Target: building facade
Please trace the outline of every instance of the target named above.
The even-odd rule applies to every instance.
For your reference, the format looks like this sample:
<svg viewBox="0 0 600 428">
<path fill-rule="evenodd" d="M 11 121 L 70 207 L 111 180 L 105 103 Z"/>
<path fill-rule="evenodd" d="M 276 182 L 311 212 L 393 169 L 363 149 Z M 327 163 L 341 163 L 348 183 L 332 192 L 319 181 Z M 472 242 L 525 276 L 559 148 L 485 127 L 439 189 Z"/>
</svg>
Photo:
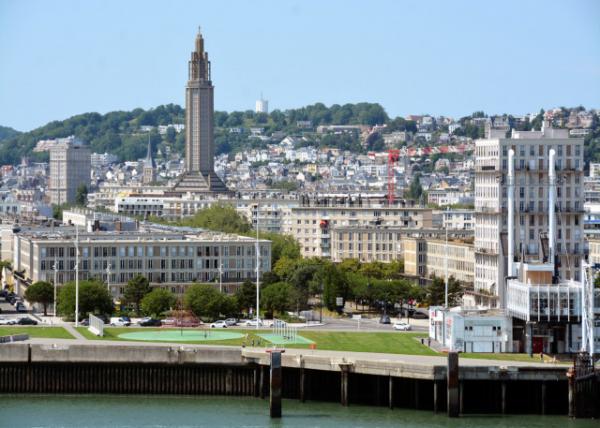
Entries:
<svg viewBox="0 0 600 428">
<path fill-rule="evenodd" d="M 547 260 L 549 256 L 549 176 L 548 171 L 550 149 L 555 150 L 556 186 L 554 211 L 556 219 L 556 255 L 557 277 L 565 279 L 579 279 L 579 265 L 584 254 L 583 235 L 583 139 L 569 138 L 567 130 L 552 129 L 546 126 L 540 131 L 513 131 L 511 138 L 504 138 L 504 131 L 495 136 L 493 129 L 487 139 L 476 141 L 475 197 L 475 293 L 480 292 L 477 303 L 489 307 L 505 308 L 505 296 L 508 249 L 507 231 L 508 225 L 508 161 L 510 148 L 514 151 L 514 218 L 514 246 L 512 253 L 517 261 Z"/>
<path fill-rule="evenodd" d="M 91 163 L 91 154 L 90 149 L 81 142 L 72 137 L 62 139 L 58 139 L 56 143 L 50 149 L 50 176 L 48 184 L 49 203 L 59 205 L 66 203 L 73 203 L 76 197 L 77 189 L 80 185 L 85 185 L 88 190 L 90 185 Z"/>
<path fill-rule="evenodd" d="M 113 296 L 119 297 L 128 281 L 139 274 L 149 279 L 152 286 L 166 288 L 178 294 L 183 293 L 187 286 L 195 282 L 218 284 L 221 280 L 226 291 L 233 291 L 237 285 L 248 279 L 256 280 L 256 240 L 247 237 L 203 231 L 164 229 L 150 229 L 133 232 L 79 232 L 77 245 L 75 228 L 71 227 L 53 232 L 46 230 L 19 233 L 14 235 L 13 256 L 13 266 L 19 273 L 18 279 L 23 284 L 39 281 L 53 281 L 54 276 L 53 265 L 57 263 L 57 283 L 75 280 L 76 247 L 80 248 L 79 271 L 80 279 L 98 278 L 110 285 Z M 264 273 L 271 270 L 271 242 L 266 240 L 260 240 L 260 271 Z"/>
</svg>

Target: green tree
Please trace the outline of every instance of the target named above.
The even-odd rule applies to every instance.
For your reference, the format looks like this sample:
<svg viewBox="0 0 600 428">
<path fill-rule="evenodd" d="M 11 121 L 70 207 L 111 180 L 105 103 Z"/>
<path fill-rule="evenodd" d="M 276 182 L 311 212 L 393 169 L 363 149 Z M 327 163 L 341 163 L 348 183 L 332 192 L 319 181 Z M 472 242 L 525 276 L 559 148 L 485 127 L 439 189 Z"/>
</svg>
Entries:
<svg viewBox="0 0 600 428">
<path fill-rule="evenodd" d="M 297 292 L 292 285 L 286 282 L 278 282 L 270 285 L 261 290 L 261 304 L 266 311 L 267 312 L 274 315 L 278 312 L 280 314 L 292 308 L 297 300 Z"/>
<path fill-rule="evenodd" d="M 217 203 L 200 211 L 193 217 L 182 222 L 185 226 L 199 227 L 221 232 L 242 234 L 247 233 L 252 229 L 247 220 L 238 213 L 233 206 L 222 203 Z"/>
<path fill-rule="evenodd" d="M 38 281 L 29 286 L 26 290 L 24 295 L 26 300 L 33 303 L 38 303 L 43 305 L 44 316 L 47 316 L 47 308 L 49 304 L 53 303 L 54 299 L 54 287 L 51 283 L 44 281 Z"/>
<path fill-rule="evenodd" d="M 144 296 L 141 301 L 141 308 L 144 313 L 151 316 L 158 316 L 175 306 L 176 298 L 172 292 L 166 289 L 156 288 Z"/>
<path fill-rule="evenodd" d="M 444 305 L 445 301 L 445 283 L 444 278 L 434 276 L 431 283 L 426 288 L 426 298 L 430 306 Z M 464 291 L 459 281 L 452 276 L 448 277 L 448 304 L 450 307 L 460 305 Z"/>
<path fill-rule="evenodd" d="M 415 200 L 419 200 L 423 194 L 423 189 L 420 180 L 420 174 L 416 173 L 409 187 L 408 193 L 407 196 L 411 199 Z"/>
<path fill-rule="evenodd" d="M 239 310 L 242 312 L 246 311 L 249 312 L 249 309 L 255 307 L 256 303 L 256 285 L 247 279 L 243 283 L 238 289 L 235 294 L 235 295 Z"/>
<path fill-rule="evenodd" d="M 86 206 L 87 202 L 87 198 L 88 192 L 87 186 L 84 184 L 80 184 L 77 189 L 76 192 L 75 201 L 76 205 L 81 206 Z"/>
<path fill-rule="evenodd" d="M 112 313 L 113 309 L 113 302 L 106 285 L 97 280 L 82 280 L 79 285 L 79 319 L 87 317 L 89 313 L 107 315 Z M 64 284 L 60 289 L 57 299 L 57 312 L 65 318 L 69 320 L 74 320 L 75 302 L 76 293 L 75 286 L 75 282 L 71 281 Z"/>
<path fill-rule="evenodd" d="M 133 305 L 136 314 L 139 315 L 140 313 L 141 302 L 146 295 L 151 292 L 151 288 L 148 279 L 143 276 L 138 274 L 128 282 L 124 289 L 123 296 L 125 302 L 129 305 Z"/>
<path fill-rule="evenodd" d="M 184 295 L 184 304 L 185 308 L 192 311 L 197 316 L 206 318 L 206 320 L 213 320 L 218 318 L 222 313 L 226 313 L 230 308 L 229 303 L 225 296 L 209 284 L 194 284 L 189 286 Z"/>
</svg>

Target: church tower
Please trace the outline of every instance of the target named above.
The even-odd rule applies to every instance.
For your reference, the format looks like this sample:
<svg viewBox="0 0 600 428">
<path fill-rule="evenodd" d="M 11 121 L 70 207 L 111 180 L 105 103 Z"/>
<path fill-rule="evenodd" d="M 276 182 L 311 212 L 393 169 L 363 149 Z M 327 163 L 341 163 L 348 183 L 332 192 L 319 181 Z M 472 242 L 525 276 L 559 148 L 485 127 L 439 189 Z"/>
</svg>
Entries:
<svg viewBox="0 0 600 428">
<path fill-rule="evenodd" d="M 155 163 L 152 154 L 150 136 L 148 140 L 147 155 L 143 162 L 142 179 L 142 183 L 147 185 L 152 183 L 156 181 L 156 172 Z"/>
<path fill-rule="evenodd" d="M 186 102 L 185 131 L 186 135 L 185 158 L 185 172 L 175 187 L 174 191 L 187 192 L 228 192 L 227 188 L 214 171 L 214 89 L 211 79 L 211 64 L 208 58 L 208 54 L 204 49 L 204 40 L 199 28 L 195 41 L 195 48 L 188 63 L 188 81 L 186 87 Z"/>
</svg>

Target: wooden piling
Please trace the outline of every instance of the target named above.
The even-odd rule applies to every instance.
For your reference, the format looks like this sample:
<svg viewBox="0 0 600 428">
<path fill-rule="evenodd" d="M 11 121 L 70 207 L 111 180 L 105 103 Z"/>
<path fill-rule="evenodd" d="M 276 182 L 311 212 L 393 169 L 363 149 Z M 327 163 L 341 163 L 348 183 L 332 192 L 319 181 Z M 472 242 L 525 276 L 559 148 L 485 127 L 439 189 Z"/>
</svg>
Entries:
<svg viewBox="0 0 600 428">
<path fill-rule="evenodd" d="M 282 414 L 281 404 L 282 392 L 282 377 L 281 356 L 281 352 L 273 350 L 270 354 L 270 414 L 271 418 L 280 418 Z"/>
<path fill-rule="evenodd" d="M 447 377 L 447 412 L 449 417 L 457 417 L 462 410 L 462 391 L 459 391 L 459 364 L 458 355 L 455 351 L 448 354 Z"/>
</svg>

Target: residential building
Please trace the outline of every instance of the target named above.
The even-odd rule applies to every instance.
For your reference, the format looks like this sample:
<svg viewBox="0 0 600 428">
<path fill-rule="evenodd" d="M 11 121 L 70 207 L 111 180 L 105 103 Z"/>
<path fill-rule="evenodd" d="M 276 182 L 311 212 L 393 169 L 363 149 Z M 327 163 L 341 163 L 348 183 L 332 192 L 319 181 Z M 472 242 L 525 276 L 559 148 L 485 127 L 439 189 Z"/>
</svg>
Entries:
<svg viewBox="0 0 600 428">
<path fill-rule="evenodd" d="M 54 145 L 50 148 L 50 176 L 48 184 L 48 191 L 50 203 L 58 205 L 75 202 L 76 195 L 78 187 L 84 185 L 88 190 L 90 186 L 91 164 L 91 156 L 89 147 L 72 137 L 62 139 L 58 139 Z"/>
<path fill-rule="evenodd" d="M 109 284 L 114 297 L 120 297 L 128 281 L 139 274 L 149 279 L 151 286 L 168 289 L 177 294 L 183 293 L 188 286 L 196 282 L 214 283 L 217 287 L 222 280 L 225 291 L 233 292 L 238 285 L 246 280 L 256 280 L 256 240 L 252 238 L 188 228 L 178 228 L 155 225 L 146 225 L 134 232 L 76 231 L 73 226 L 52 230 L 47 228 L 14 234 L 13 264 L 18 291 L 22 292 L 27 285 L 37 281 L 52 281 L 54 277 L 53 265 L 57 263 L 57 280 L 59 284 L 75 280 L 76 248 L 79 248 L 79 279 L 99 278 Z M 260 240 L 260 271 L 264 273 L 271 270 L 271 241 Z"/>
<path fill-rule="evenodd" d="M 411 229 L 432 228 L 432 209 L 407 204 L 402 201 L 391 206 L 379 199 L 370 199 L 366 197 L 330 197 L 325 196 L 312 200 L 307 197 L 301 199 L 299 206 L 291 208 L 291 221 L 283 232 L 294 236 L 300 245 L 302 255 L 306 257 L 331 257 L 331 233 L 337 226 L 350 226 L 354 227 L 371 225 L 400 227 Z"/>
<path fill-rule="evenodd" d="M 557 269 L 554 278 L 580 280 L 580 263 L 584 253 L 583 242 L 583 139 L 569 138 L 567 130 L 549 128 L 546 123 L 541 131 L 512 131 L 511 138 L 505 138 L 505 131 L 489 130 L 487 138 L 476 141 L 475 197 L 475 292 L 481 292 L 477 303 L 490 307 L 504 308 L 506 304 L 506 290 L 505 277 L 510 275 L 507 270 L 507 258 L 511 253 L 517 261 L 548 260 L 550 256 L 549 224 L 556 228 L 555 255 Z M 550 178 L 548 172 L 551 149 L 555 155 L 556 180 L 555 205 L 553 211 L 549 209 Z M 514 151 L 514 176 L 512 180 L 514 197 L 508 197 L 509 187 L 508 167 L 510 150 Z M 513 224 L 514 238 L 512 248 L 507 240 L 508 224 Z M 514 205 L 514 216 L 510 219 L 507 213 L 510 200 Z M 549 211 L 554 212 L 555 221 L 550 221 Z"/>
</svg>

